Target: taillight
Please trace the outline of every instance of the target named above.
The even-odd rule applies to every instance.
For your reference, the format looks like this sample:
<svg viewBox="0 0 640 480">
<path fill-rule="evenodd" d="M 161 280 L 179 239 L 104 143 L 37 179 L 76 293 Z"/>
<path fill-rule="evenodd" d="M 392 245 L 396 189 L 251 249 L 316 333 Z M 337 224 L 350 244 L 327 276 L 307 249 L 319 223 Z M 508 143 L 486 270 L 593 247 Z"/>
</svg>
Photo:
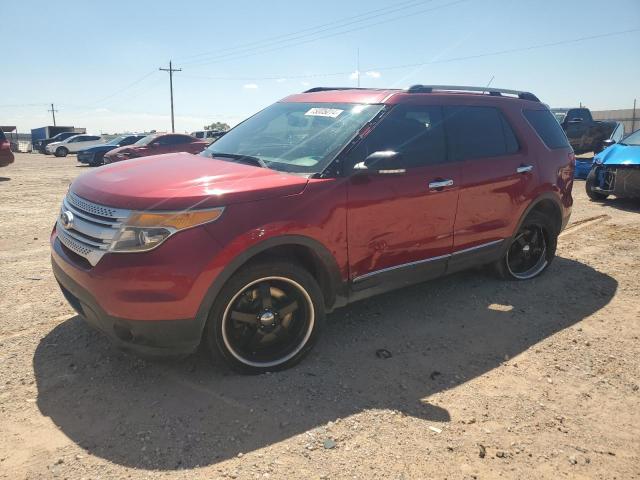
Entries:
<svg viewBox="0 0 640 480">
<path fill-rule="evenodd" d="M 10 150 L 10 142 L 5 140 L 0 142 L 0 150 Z"/>
</svg>

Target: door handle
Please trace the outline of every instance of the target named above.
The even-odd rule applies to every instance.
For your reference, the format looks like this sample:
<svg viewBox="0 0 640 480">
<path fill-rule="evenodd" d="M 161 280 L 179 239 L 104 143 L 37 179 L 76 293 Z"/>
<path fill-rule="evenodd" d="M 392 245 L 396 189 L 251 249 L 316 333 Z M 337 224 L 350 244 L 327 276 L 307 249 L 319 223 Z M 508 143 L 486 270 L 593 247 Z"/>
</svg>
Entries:
<svg viewBox="0 0 640 480">
<path fill-rule="evenodd" d="M 532 171 L 533 170 L 533 166 L 531 165 L 522 165 L 518 167 L 517 166 L 516 172 L 520 174 L 524 173 L 528 173 Z"/>
<path fill-rule="evenodd" d="M 447 187 L 453 186 L 454 182 L 452 179 L 448 179 L 444 180 L 439 180 L 433 181 L 428 184 L 429 190 L 438 190 Z"/>
</svg>

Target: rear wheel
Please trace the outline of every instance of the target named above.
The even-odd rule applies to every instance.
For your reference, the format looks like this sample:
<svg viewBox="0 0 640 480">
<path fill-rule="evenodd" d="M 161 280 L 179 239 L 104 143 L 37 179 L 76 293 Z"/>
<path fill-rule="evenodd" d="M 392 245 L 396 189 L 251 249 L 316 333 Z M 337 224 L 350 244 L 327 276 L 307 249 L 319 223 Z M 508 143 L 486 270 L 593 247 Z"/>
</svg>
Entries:
<svg viewBox="0 0 640 480">
<path fill-rule="evenodd" d="M 609 195 L 593 190 L 596 183 L 596 170 L 594 167 L 589 173 L 586 179 L 585 186 L 586 192 L 589 198 L 594 201 L 602 201 L 606 199 Z"/>
<path fill-rule="evenodd" d="M 247 373 L 259 373 L 284 369 L 296 364 L 311 348 L 319 336 L 325 317 L 323 295 L 315 279 L 304 269 L 294 264 L 274 261 L 247 266 L 231 277 L 216 299 L 210 313 L 207 325 L 206 340 L 214 360 L 220 357 L 235 369 Z"/>
<path fill-rule="evenodd" d="M 66 157 L 68 154 L 69 153 L 67 148 L 63 147 L 58 147 L 55 151 L 55 156 L 58 157 Z"/>
<path fill-rule="evenodd" d="M 532 212 L 527 217 L 512 240 L 503 258 L 497 262 L 496 269 L 501 277 L 511 280 L 528 280 L 541 274 L 549 265 L 555 256 L 558 232 L 553 223 L 547 216 L 537 212 Z"/>
</svg>

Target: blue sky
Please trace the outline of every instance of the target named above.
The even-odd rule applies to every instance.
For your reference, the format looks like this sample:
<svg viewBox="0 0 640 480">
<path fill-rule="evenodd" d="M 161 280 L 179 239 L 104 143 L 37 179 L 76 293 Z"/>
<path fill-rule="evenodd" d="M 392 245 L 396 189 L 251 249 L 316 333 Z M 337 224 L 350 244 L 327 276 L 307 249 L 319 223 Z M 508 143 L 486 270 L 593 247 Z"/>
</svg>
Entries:
<svg viewBox="0 0 640 480">
<path fill-rule="evenodd" d="M 0 76 L 0 124 L 17 124 L 21 131 L 51 123 L 47 103 L 56 103 L 58 124 L 88 127 L 90 133 L 170 129 L 168 74 L 157 70 L 172 58 L 175 66 L 184 70 L 174 75 L 176 131 L 191 131 L 218 119 L 233 124 L 282 97 L 318 85 L 355 86 L 356 59 L 359 49 L 361 86 L 404 87 L 417 83 L 470 85 L 486 85 L 493 76 L 492 86 L 532 91 L 551 106 L 585 105 L 593 109 L 630 108 L 640 91 L 640 0 L 562 0 L 516 1 L 498 0 L 294 1 L 289 0 L 214 2 L 111 1 L 107 6 L 101 2 L 83 1 L 27 1 L 2 3 L 0 35 L 3 46 L 3 72 Z M 540 48 L 529 47 L 636 29 L 622 34 Z M 507 49 L 517 51 L 492 56 Z"/>
</svg>

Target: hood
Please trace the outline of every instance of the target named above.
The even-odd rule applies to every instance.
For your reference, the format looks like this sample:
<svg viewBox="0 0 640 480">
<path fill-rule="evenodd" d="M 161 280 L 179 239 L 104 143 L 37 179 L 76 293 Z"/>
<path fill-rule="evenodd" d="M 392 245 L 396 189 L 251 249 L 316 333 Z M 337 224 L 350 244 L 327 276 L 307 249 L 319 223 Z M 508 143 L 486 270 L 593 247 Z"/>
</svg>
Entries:
<svg viewBox="0 0 640 480">
<path fill-rule="evenodd" d="M 614 144 L 604 150 L 594 157 L 594 160 L 598 163 L 603 163 L 609 165 L 640 165 L 640 146 Z"/>
<path fill-rule="evenodd" d="M 91 153 L 106 152 L 114 149 L 119 147 L 115 147 L 112 145 L 106 145 L 102 144 L 83 149 L 80 153 L 84 152 Z"/>
<path fill-rule="evenodd" d="M 303 191 L 308 181 L 305 177 L 252 166 L 185 153 L 176 153 L 139 158 L 107 165 L 80 176 L 71 184 L 71 190 L 79 196 L 96 203 L 119 208 L 139 210 L 176 210 L 195 207 L 204 208 L 299 194 Z"/>
</svg>

